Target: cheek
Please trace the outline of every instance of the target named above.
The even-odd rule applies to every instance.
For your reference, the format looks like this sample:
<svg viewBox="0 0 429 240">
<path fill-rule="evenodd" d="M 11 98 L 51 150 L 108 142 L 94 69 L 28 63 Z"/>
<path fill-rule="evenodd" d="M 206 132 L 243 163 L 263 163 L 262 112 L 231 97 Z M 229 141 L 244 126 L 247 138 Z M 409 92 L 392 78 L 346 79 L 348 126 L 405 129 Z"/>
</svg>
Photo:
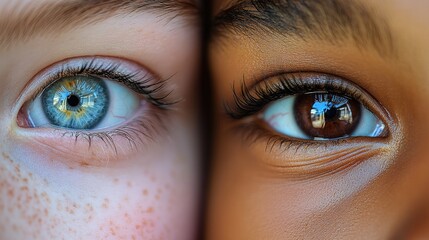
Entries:
<svg viewBox="0 0 429 240">
<path fill-rule="evenodd" d="M 151 162 L 144 159 L 130 159 L 127 163 L 131 162 L 136 163 L 131 167 L 124 163 L 116 165 L 112 163 L 110 168 L 72 168 L 60 164 L 54 167 L 42 159 L 32 158 L 25 159 L 23 154 L 10 154 L 3 151 L 0 167 L 0 239 L 53 239 L 59 236 L 67 236 L 73 238 L 108 239 L 192 239 L 197 194 L 196 173 L 197 169 L 194 165 L 194 159 L 177 159 L 174 154 L 158 154 L 159 158 L 151 157 Z M 30 162 L 41 163 L 42 167 L 31 166 Z M 48 174 L 49 170 L 57 173 Z"/>
<path fill-rule="evenodd" d="M 363 228 L 371 239 L 386 239 L 392 229 L 397 226 L 398 221 L 404 216 L 405 208 L 399 207 L 399 203 L 405 205 L 401 196 L 405 190 L 397 184 L 393 187 L 392 182 L 399 177 L 392 166 L 388 167 L 390 163 L 402 157 L 399 156 L 378 154 L 370 158 L 366 158 L 353 167 L 327 175 L 311 179 L 291 179 L 284 175 L 268 173 L 264 171 L 260 164 L 251 164 L 262 161 L 251 151 L 244 149 L 240 145 L 226 139 L 219 137 L 218 142 L 217 155 L 215 159 L 216 166 L 213 183 L 213 189 L 210 209 L 209 236 L 213 239 L 266 239 L 269 235 L 271 239 L 291 239 L 314 238 L 332 239 L 338 237 L 343 238 L 360 235 Z M 260 153 L 260 156 L 270 157 L 270 151 Z M 283 161 L 288 161 L 288 157 L 283 157 Z"/>
</svg>

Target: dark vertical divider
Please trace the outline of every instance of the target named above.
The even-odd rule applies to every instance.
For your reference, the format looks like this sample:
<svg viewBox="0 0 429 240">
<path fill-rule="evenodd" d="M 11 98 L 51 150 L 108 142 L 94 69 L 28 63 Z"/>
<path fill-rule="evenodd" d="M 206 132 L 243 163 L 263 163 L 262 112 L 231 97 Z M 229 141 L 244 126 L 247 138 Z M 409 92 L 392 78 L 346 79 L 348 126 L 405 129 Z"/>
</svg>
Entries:
<svg viewBox="0 0 429 240">
<path fill-rule="evenodd" d="M 200 108 L 200 121 L 202 121 L 200 125 L 200 130 L 202 142 L 201 161 L 201 195 L 197 239 L 204 239 L 206 224 L 206 211 L 209 191 L 210 171 L 210 167 L 212 159 L 213 125 L 213 100 L 212 85 L 208 57 L 208 50 L 210 37 L 211 21 L 211 0 L 201 0 L 201 42 L 202 40 L 201 62 L 200 97 L 201 101 Z"/>
</svg>

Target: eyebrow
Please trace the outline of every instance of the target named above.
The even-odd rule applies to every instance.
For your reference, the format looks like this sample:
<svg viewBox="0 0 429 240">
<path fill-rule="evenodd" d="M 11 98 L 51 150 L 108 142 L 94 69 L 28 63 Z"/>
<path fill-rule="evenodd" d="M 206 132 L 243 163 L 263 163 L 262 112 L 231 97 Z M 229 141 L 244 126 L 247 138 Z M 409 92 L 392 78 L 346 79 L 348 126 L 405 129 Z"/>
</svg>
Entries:
<svg viewBox="0 0 429 240">
<path fill-rule="evenodd" d="M 359 48 L 373 48 L 381 55 L 393 55 L 395 50 L 392 38 L 392 32 L 386 21 L 374 11 L 368 7 L 357 1 L 329 0 L 241 0 L 234 1 L 226 8 L 217 14 L 214 19 L 212 36 L 214 39 L 226 37 L 239 34 L 247 36 L 250 38 L 257 38 L 262 35 L 271 34 L 280 34 L 287 37 L 296 37 L 306 40 L 313 39 L 325 41 L 334 44 L 338 44 L 351 39 Z"/>
<path fill-rule="evenodd" d="M 50 34 L 54 34 L 78 27 L 96 23 L 112 17 L 128 15 L 143 12 L 148 12 L 158 14 L 158 16 L 173 19 L 177 17 L 185 17 L 188 22 L 194 21 L 199 14 L 199 10 L 196 3 L 192 0 L 63 0 L 53 3 L 46 3 L 34 6 L 32 3 L 20 4 L 13 1 L 0 11 L 0 48 L 6 48 L 18 41 L 25 41 L 31 39 L 34 35 Z"/>
</svg>

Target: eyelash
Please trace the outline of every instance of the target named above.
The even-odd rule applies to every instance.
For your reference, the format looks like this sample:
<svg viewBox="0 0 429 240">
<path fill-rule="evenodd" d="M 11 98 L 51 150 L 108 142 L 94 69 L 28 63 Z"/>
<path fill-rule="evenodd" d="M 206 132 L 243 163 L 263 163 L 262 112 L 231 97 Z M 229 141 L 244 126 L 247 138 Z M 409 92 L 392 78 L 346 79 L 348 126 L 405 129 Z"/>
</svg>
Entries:
<svg viewBox="0 0 429 240">
<path fill-rule="evenodd" d="M 78 67 L 72 67 L 63 65 L 55 74 L 48 76 L 47 83 L 35 91 L 36 93 L 33 97 L 33 99 L 37 97 L 45 89 L 51 84 L 61 78 L 81 75 L 91 75 L 104 78 L 121 83 L 128 87 L 137 93 L 145 97 L 149 101 L 158 107 L 166 109 L 180 102 L 180 99 L 170 99 L 171 91 L 167 92 L 163 91 L 169 79 L 155 81 L 154 77 L 145 74 L 141 77 L 137 78 L 140 72 L 139 71 L 132 73 L 119 73 L 118 69 L 121 67 L 121 63 L 111 64 L 106 64 L 102 62 L 97 64 L 95 59 L 92 60 L 86 61 Z"/>
<path fill-rule="evenodd" d="M 29 102 L 33 101 L 38 96 L 51 84 L 64 77 L 88 75 L 104 78 L 108 81 L 115 81 L 123 84 L 143 97 L 148 102 L 157 107 L 157 109 L 150 108 L 146 110 L 145 114 L 137 113 L 133 118 L 126 126 L 122 126 L 115 129 L 104 131 L 93 131 L 75 130 L 53 129 L 57 132 L 61 131 L 61 136 L 74 138 L 75 144 L 81 139 L 88 141 L 88 147 L 91 148 L 94 139 L 99 139 L 108 147 L 114 150 L 115 154 L 118 154 L 118 149 L 116 145 L 114 137 L 117 136 L 127 139 L 131 148 L 137 149 L 137 141 L 143 144 L 145 139 L 153 140 L 155 134 L 159 134 L 159 130 L 166 129 L 165 122 L 165 113 L 173 108 L 172 107 L 182 100 L 172 97 L 173 90 L 166 90 L 169 79 L 161 80 L 156 79 L 148 73 L 143 74 L 139 71 L 128 73 L 122 73 L 118 70 L 121 66 L 121 63 L 113 63 L 97 62 L 96 58 L 90 60 L 84 60 L 76 66 L 63 65 L 53 74 L 48 75 L 43 85 L 37 89 Z"/>
<path fill-rule="evenodd" d="M 287 73 L 272 78 L 276 83 L 273 83 L 268 80 L 260 81 L 249 87 L 244 81 L 239 89 L 233 88 L 233 100 L 232 104 L 225 103 L 224 106 L 227 114 L 234 119 L 242 119 L 255 114 L 263 109 L 267 105 L 272 102 L 288 96 L 313 92 L 324 91 L 339 94 L 356 99 L 369 109 L 374 108 L 380 108 L 379 103 L 370 100 L 374 98 L 365 92 L 362 88 L 342 79 L 338 77 L 325 74 L 307 73 Z"/>
</svg>

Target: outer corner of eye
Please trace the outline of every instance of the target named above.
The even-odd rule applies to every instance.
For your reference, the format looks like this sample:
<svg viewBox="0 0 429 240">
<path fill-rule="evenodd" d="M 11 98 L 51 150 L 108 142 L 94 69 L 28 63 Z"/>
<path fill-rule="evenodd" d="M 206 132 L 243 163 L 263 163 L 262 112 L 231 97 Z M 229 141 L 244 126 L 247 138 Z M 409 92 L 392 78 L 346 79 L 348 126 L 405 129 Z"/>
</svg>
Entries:
<svg viewBox="0 0 429 240">
<path fill-rule="evenodd" d="M 114 81 L 93 76 L 83 76 L 76 76 L 64 77 L 54 81 L 46 87 L 34 98 L 24 103 L 19 112 L 17 118 L 17 123 L 19 127 L 26 128 L 33 128 L 48 127 L 78 130 L 86 130 L 110 128 L 120 124 L 126 121 L 134 115 L 140 103 L 140 99 L 132 90 L 125 86 Z"/>
<path fill-rule="evenodd" d="M 334 94 L 326 92 L 317 92 L 289 96 L 273 102 L 265 110 L 262 117 L 265 122 L 275 131 L 286 136 L 298 139 L 317 140 L 328 140 L 352 137 L 369 137 L 374 138 L 386 136 L 386 124 L 377 117 L 374 113 L 369 110 L 360 102 L 354 99 L 338 94 Z"/>
</svg>

